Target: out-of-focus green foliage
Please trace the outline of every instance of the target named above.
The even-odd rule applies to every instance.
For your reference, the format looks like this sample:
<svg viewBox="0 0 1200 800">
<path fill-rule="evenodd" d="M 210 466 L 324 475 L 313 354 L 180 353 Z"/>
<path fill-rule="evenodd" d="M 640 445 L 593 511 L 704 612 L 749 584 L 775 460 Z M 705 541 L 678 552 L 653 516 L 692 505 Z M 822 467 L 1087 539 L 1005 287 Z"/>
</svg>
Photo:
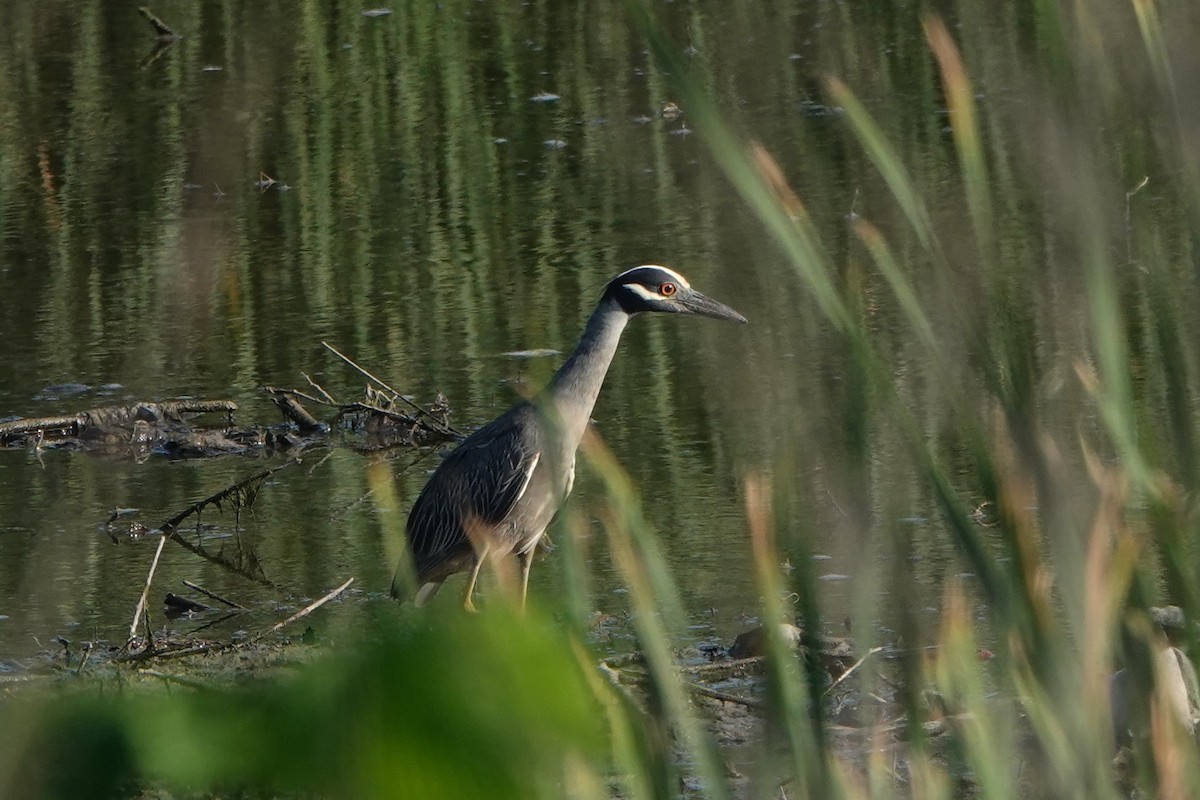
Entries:
<svg viewBox="0 0 1200 800">
<path fill-rule="evenodd" d="M 579 769 L 594 770 L 607 751 L 600 705 L 567 634 L 541 615 L 518 617 L 497 606 L 478 616 L 434 614 L 383 627 L 370 642 L 356 642 L 294 672 L 239 686 L 197 690 L 174 686 L 171 691 L 109 685 L 99 694 L 51 701 L 10 700 L 0 707 L 0 728 L 6 733 L 0 762 L 0 797 L 106 797 L 135 792 L 143 782 L 177 792 L 253 790 L 351 798 L 426 797 L 558 798 Z"/>
</svg>

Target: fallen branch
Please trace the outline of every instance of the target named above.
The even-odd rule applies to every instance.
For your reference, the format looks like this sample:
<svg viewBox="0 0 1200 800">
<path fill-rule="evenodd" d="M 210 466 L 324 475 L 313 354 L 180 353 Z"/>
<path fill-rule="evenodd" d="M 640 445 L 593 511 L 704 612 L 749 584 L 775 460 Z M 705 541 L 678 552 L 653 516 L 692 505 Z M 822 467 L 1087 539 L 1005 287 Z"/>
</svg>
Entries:
<svg viewBox="0 0 1200 800">
<path fill-rule="evenodd" d="M 302 435 L 307 435 L 323 431 L 327 427 L 311 415 L 296 398 L 295 392 L 270 386 L 263 387 L 271 396 L 273 402 L 285 417 L 297 425 Z"/>
<path fill-rule="evenodd" d="M 187 580 L 182 580 L 184 585 L 232 608 L 244 611 L 249 609 L 237 603 Z"/>
<path fill-rule="evenodd" d="M 686 682 L 686 687 L 694 693 L 723 702 L 733 703 L 757 710 L 767 708 L 762 701 L 752 698 L 744 697 L 708 688 L 698 684 Z"/>
<path fill-rule="evenodd" d="M 383 407 L 374 403 L 357 401 L 342 406 L 339 414 L 339 418 L 353 413 L 360 412 L 371 414 L 377 414 L 396 422 L 415 426 L 420 424 L 418 419 L 406 413 Z M 438 429 L 438 433 L 445 433 Z"/>
<path fill-rule="evenodd" d="M 61 416 L 18 419 L 0 423 L 0 440 L 33 434 L 50 432 L 68 436 L 77 435 L 81 421 L 80 415 Z"/>
<path fill-rule="evenodd" d="M 291 459 L 283 464 L 257 473 L 210 496 L 193 504 L 164 522 L 159 526 L 160 530 L 173 535 L 181 523 L 189 517 L 200 512 L 210 505 L 220 508 L 222 503 L 229 499 L 236 508 L 250 507 L 256 498 L 262 482 L 279 471 L 298 463 L 300 459 Z"/>
<path fill-rule="evenodd" d="M 163 650 L 153 653 L 154 658 L 158 660 L 165 660 L 193 655 L 219 651 L 230 649 L 237 645 L 231 644 L 217 644 L 205 642 L 189 646 L 170 650 Z"/>
<path fill-rule="evenodd" d="M 220 556 L 211 554 L 202 547 L 189 541 L 177 532 L 179 525 L 190 516 L 200 513 L 204 508 L 214 504 L 219 510 L 223 502 L 230 500 L 236 508 L 249 507 L 254 501 L 263 481 L 272 475 L 299 462 L 299 459 L 291 459 L 283 464 L 255 474 L 209 497 L 195 503 L 162 523 L 158 529 L 181 546 L 198 556 L 256 582 L 277 589 L 281 588 L 261 574 L 261 570 L 257 573 L 235 564 Z"/>
<path fill-rule="evenodd" d="M 76 676 L 77 675 L 81 674 L 89 660 L 94 648 L 94 643 L 89 641 L 84 643 L 84 652 L 83 657 L 79 665 L 75 671 Z"/>
<path fill-rule="evenodd" d="M 160 660 L 171 659 L 206 653 L 218 653 L 237 649 L 241 647 L 256 644 L 269 635 L 300 619 L 305 617 L 342 593 L 354 582 L 355 578 L 351 577 L 343 584 L 289 617 L 241 642 L 226 642 L 222 643 L 204 642 L 169 650 L 149 651 L 138 657 L 153 657 Z"/>
<path fill-rule="evenodd" d="M 35 435 L 95 439 L 112 437 L 128 439 L 144 431 L 148 424 L 152 430 L 165 428 L 169 430 L 183 423 L 182 414 L 225 412 L 232 421 L 232 415 L 238 408 L 235 402 L 227 400 L 190 400 L 155 403 L 145 402 L 127 406 L 114 406 L 93 408 L 68 415 L 18 419 L 0 423 L 0 441 L 5 442 Z"/>
<path fill-rule="evenodd" d="M 308 615 L 342 593 L 354 582 L 355 578 L 351 577 L 339 587 L 333 590 L 303 609 L 284 620 L 277 623 L 269 629 L 258 634 L 250 639 L 250 643 L 257 642 L 267 635 L 278 631 L 284 627 Z"/>
</svg>

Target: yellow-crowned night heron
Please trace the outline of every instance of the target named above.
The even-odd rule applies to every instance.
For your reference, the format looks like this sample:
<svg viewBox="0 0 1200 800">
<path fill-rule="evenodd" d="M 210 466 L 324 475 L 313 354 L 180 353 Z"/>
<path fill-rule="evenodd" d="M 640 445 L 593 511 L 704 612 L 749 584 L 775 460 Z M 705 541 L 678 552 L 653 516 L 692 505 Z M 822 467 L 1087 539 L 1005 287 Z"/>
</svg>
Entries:
<svg viewBox="0 0 1200 800">
<path fill-rule="evenodd" d="M 640 312 L 663 312 L 699 315 L 745 323 L 746 319 L 732 309 L 692 289 L 684 277 L 665 267 L 650 265 L 631 269 L 614 278 L 608 285 L 575 350 L 538 396 L 521 402 L 465 439 L 438 467 L 416 501 L 407 522 L 408 546 L 419 587 L 415 600 L 419 607 L 430 599 L 449 575 L 470 569 L 464 604 L 473 611 L 473 591 L 483 562 L 516 553 L 521 564 L 521 599 L 524 604 L 531 562 L 538 542 L 572 488 L 576 452 L 622 333 L 631 316 Z M 399 569 L 391 587 L 395 597 L 401 586 Z"/>
</svg>

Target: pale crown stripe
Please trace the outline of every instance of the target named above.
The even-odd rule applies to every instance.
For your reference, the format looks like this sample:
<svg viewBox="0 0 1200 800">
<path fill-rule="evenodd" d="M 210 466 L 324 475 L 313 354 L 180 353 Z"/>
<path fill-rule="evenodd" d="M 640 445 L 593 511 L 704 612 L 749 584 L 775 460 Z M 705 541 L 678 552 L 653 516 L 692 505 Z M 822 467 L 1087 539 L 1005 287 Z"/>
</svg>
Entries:
<svg viewBox="0 0 1200 800">
<path fill-rule="evenodd" d="M 635 267 L 620 274 L 615 280 L 619 280 L 635 271 L 648 268 L 660 270 L 667 274 L 671 280 L 677 283 L 681 288 L 690 289 L 690 283 L 683 276 L 671 269 L 660 265 L 650 264 Z"/>
</svg>

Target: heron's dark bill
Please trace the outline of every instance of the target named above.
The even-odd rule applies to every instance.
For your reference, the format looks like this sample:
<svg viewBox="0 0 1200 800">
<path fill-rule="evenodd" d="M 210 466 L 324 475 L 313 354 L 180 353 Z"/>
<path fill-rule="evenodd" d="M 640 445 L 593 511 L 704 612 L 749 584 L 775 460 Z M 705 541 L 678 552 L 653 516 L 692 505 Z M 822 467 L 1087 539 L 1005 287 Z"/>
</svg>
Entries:
<svg viewBox="0 0 1200 800">
<path fill-rule="evenodd" d="M 728 320 L 744 324 L 749 321 L 734 309 L 691 289 L 685 296 L 680 299 L 680 304 L 687 308 L 689 312 L 718 319 Z"/>
</svg>

